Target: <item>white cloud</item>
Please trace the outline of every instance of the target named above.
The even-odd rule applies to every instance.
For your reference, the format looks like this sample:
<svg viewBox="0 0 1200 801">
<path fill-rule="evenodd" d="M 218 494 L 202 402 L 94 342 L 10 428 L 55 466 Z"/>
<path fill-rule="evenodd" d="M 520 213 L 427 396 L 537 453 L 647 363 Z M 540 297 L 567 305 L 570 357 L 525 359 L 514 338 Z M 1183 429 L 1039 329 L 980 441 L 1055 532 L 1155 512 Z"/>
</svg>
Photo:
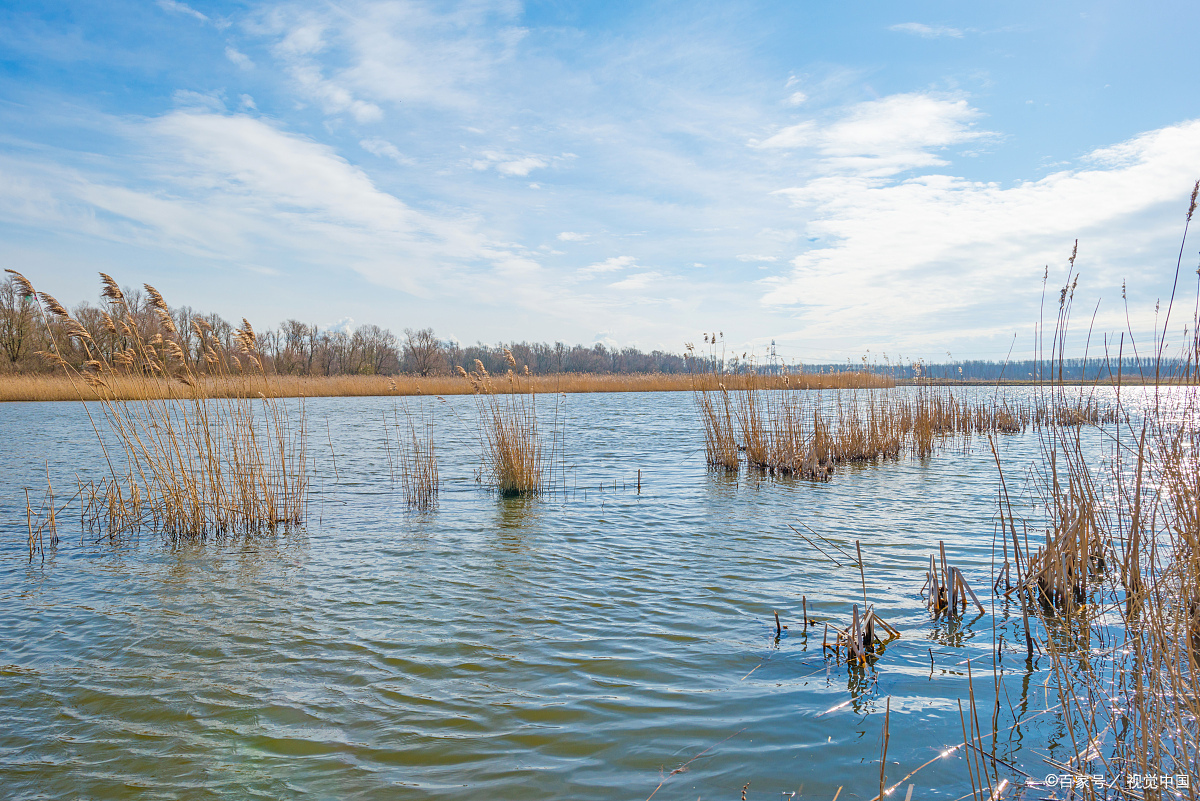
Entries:
<svg viewBox="0 0 1200 801">
<path fill-rule="evenodd" d="M 225 111 L 225 104 L 221 97 L 214 94 L 201 93 L 188 90 L 178 89 L 173 92 L 172 99 L 177 106 L 192 109 L 203 109 L 220 112 Z"/>
<path fill-rule="evenodd" d="M 177 0 L 157 0 L 157 5 L 161 8 L 167 11 L 184 14 L 195 18 L 200 21 L 206 22 L 210 19 L 205 15 L 186 4 Z"/>
<path fill-rule="evenodd" d="M 964 32 L 960 29 L 943 26 L 934 26 L 913 22 L 891 25 L 888 30 L 916 35 L 925 38 L 938 38 L 942 37 L 961 38 Z"/>
<path fill-rule="evenodd" d="M 231 46 L 225 47 L 225 54 L 228 60 L 237 66 L 242 69 L 250 69 L 254 67 L 253 61 L 246 55 Z"/>
<path fill-rule="evenodd" d="M 778 257 L 767 255 L 740 254 L 736 256 L 736 260 L 743 262 L 776 262 Z"/>
<path fill-rule="evenodd" d="M 332 325 L 326 326 L 324 330 L 333 333 L 339 333 L 352 334 L 355 328 L 355 322 L 353 318 L 349 317 L 344 317 Z"/>
<path fill-rule="evenodd" d="M 247 94 L 241 94 L 239 97 L 239 107 L 243 109 L 256 110 L 257 107 L 253 97 Z"/>
<path fill-rule="evenodd" d="M 276 40 L 273 52 L 283 62 L 301 89 L 340 114 L 339 105 L 351 98 L 381 109 L 390 104 L 407 103 L 465 110 L 479 105 L 478 86 L 481 78 L 509 59 L 527 33 L 524 29 L 504 24 L 519 18 L 520 7 L 506 0 L 484 0 L 444 10 L 433 5 L 414 2 L 367 2 L 352 0 L 344 4 L 324 6 L 284 5 L 260 13 L 252 29 Z M 323 72 L 317 68 L 317 56 L 328 51 L 338 52 L 337 67 Z"/>
<path fill-rule="evenodd" d="M 298 261 L 329 267 L 350 268 L 378 284 L 425 295 L 468 271 L 531 272 L 538 264 L 475 232 L 472 222 L 420 212 L 375 186 L 364 172 L 345 161 L 331 147 L 283 131 L 255 117 L 188 110 L 174 112 L 126 130 L 140 158 L 122 160 L 123 183 L 25 159 L 0 159 L 0 191 L 11 193 L 0 199 L 0 218 L 50 226 L 104 239 L 244 264 Z"/>
<path fill-rule="evenodd" d="M 647 271 L 634 274 L 620 281 L 610 284 L 608 288 L 627 291 L 646 289 L 653 282 L 663 277 L 661 273 L 654 271 Z"/>
<path fill-rule="evenodd" d="M 400 164 L 411 165 L 416 163 L 415 160 L 404 156 L 395 145 L 388 141 L 381 138 L 376 137 L 361 140 L 359 144 L 365 150 L 377 156 L 390 159 Z"/>
<path fill-rule="evenodd" d="M 469 161 L 472 168 L 478 171 L 485 171 L 494 166 L 497 172 L 503 175 L 513 177 L 525 177 L 533 170 L 547 167 L 548 163 L 544 158 L 537 156 L 528 156 L 518 157 L 495 151 L 484 151 L 482 159 L 476 159 Z"/>
<path fill-rule="evenodd" d="M 804 103 L 808 100 L 808 96 L 804 92 L 798 91 L 793 93 L 788 97 L 787 102 L 791 105 L 798 106 Z"/>
<path fill-rule="evenodd" d="M 767 306 L 803 305 L 805 318 L 813 325 L 801 335 L 852 327 L 864 341 L 905 329 L 931 341 L 1000 324 L 1011 331 L 1013 316 L 1003 313 L 1006 306 L 1022 310 L 1015 319 L 1028 321 L 1029 303 L 1036 304 L 1044 266 L 1051 265 L 1051 280 L 1078 236 L 1085 281 L 1092 287 L 1116 287 L 1129 270 L 1144 270 L 1130 255 L 1153 252 L 1177 233 L 1177 216 L 1169 214 L 1171 204 L 1184 202 L 1200 157 L 1200 120 L 1154 131 L 1088 155 L 1085 165 L 1007 188 L 946 175 L 929 175 L 898 181 L 849 172 L 821 177 L 782 192 L 809 218 L 808 231 L 829 243 L 794 258 L 789 276 L 765 279 Z"/>
<path fill-rule="evenodd" d="M 377 104 L 357 97 L 344 79 L 326 77 L 317 57 L 330 47 L 325 39 L 326 25 L 319 17 L 311 13 L 301 13 L 298 18 L 291 17 L 287 10 L 278 8 L 267 14 L 265 22 L 258 26 L 252 26 L 251 30 L 268 32 L 281 37 L 270 50 L 283 64 L 300 94 L 320 104 L 324 112 L 330 115 L 349 114 L 360 123 L 376 122 L 384 116 L 382 110 Z"/>
<path fill-rule="evenodd" d="M 914 168 L 940 166 L 948 163 L 933 152 L 950 146 L 980 139 L 991 134 L 974 128 L 974 124 L 983 115 L 964 100 L 919 93 L 896 94 L 856 104 L 846 109 L 834 120 L 825 125 L 809 120 L 784 128 L 765 140 L 750 140 L 750 146 L 761 149 L 784 149 L 813 148 L 822 156 L 822 169 L 832 172 L 851 170 L 870 175 L 890 175 Z"/>
<path fill-rule="evenodd" d="M 326 79 L 318 67 L 310 63 L 294 63 L 289 71 L 302 93 L 321 104 L 326 114 L 348 113 L 357 121 L 362 123 L 379 121 L 383 116 L 382 109 L 376 104 L 356 98 L 350 91 L 336 82 Z"/>
<path fill-rule="evenodd" d="M 526 157 L 524 158 L 499 163 L 496 168 L 498 172 L 505 175 L 512 176 L 527 176 L 532 170 L 547 167 L 546 162 L 539 158 L 533 157 Z"/>
<path fill-rule="evenodd" d="M 613 272 L 630 268 L 636 265 L 636 258 L 629 256 L 621 256 L 619 257 L 612 257 L 600 262 L 595 263 L 578 270 L 579 275 L 593 275 L 602 273 Z"/>
<path fill-rule="evenodd" d="M 585 241 L 589 239 L 591 235 L 584 233 L 580 233 L 568 231 L 565 231 L 558 234 L 557 239 L 561 241 Z"/>
</svg>

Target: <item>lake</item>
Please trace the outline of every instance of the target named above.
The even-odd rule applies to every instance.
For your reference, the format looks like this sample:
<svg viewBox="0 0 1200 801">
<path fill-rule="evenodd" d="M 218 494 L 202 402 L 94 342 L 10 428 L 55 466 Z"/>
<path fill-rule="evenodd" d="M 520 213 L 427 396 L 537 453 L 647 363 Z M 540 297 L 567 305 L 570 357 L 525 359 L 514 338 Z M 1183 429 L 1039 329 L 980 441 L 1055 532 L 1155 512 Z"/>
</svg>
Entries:
<svg viewBox="0 0 1200 801">
<path fill-rule="evenodd" d="M 395 398 L 309 399 L 310 456 L 315 462 L 307 529 L 262 538 L 173 546 L 152 533 L 120 545 L 81 540 L 78 518 L 60 520 L 61 541 L 44 559 L 27 560 L 24 486 L 38 502 L 49 471 L 60 501 L 104 468 L 94 432 L 79 404 L 0 404 L 0 795 L 6 798 L 244 798 L 737 799 L 810 798 L 871 798 L 878 793 L 884 712 L 890 703 L 887 784 L 934 758 L 911 779 L 915 798 L 959 798 L 972 790 L 962 750 L 933 759 L 964 739 L 958 701 L 968 699 L 968 659 L 982 728 L 999 728 L 995 756 L 1038 779 L 1055 772 L 1042 760 L 1075 754 L 1054 713 L 1029 717 L 1057 703 L 1046 659 L 1026 664 L 1020 612 L 989 591 L 997 520 L 997 470 L 986 438 L 953 442 L 934 457 L 840 467 L 829 483 L 710 472 L 705 465 L 702 428 L 688 393 L 576 394 L 561 399 L 562 466 L 558 491 L 536 498 L 502 498 L 476 482 L 479 448 L 474 397 L 408 399 L 435 414 L 442 493 L 433 512 L 409 512 L 386 455 L 382 422 L 405 403 Z M 851 668 L 822 656 L 824 622 L 843 624 L 865 597 L 900 634 L 869 669 Z M 989 611 L 935 621 L 918 592 L 939 539 Z M 1040 443 L 1033 431 L 996 438 L 1011 493 L 1021 496 Z M 865 571 L 807 529 L 852 553 L 860 542 Z M 815 625 L 803 631 L 802 598 Z M 776 640 L 774 610 L 788 629 Z M 555 398 L 542 397 L 544 423 Z M 787 524 L 821 545 L 824 555 Z"/>
</svg>

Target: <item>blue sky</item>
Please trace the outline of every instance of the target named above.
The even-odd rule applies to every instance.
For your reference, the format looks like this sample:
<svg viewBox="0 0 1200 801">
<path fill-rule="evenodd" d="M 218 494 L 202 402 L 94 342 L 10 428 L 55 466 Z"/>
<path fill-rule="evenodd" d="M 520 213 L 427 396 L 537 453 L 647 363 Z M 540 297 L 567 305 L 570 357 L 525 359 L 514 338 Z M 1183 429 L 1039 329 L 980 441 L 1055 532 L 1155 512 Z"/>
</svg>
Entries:
<svg viewBox="0 0 1200 801">
<path fill-rule="evenodd" d="M 339 2 L 233 3 L 110 0 L 104 3 L 8 2 L 0 12 L 0 260 L 69 304 L 96 298 L 98 269 L 127 284 L 154 283 L 173 304 L 187 304 L 267 327 L 289 316 L 329 327 L 347 322 L 433 329 L 463 342 L 531 339 L 678 349 L 707 330 L 723 331 L 732 349 L 763 353 L 772 339 L 783 357 L 803 361 L 873 358 L 1003 358 L 1017 333 L 1017 355 L 1030 349 L 1045 268 L 1060 283 L 1075 238 L 1080 239 L 1080 303 L 1105 331 L 1124 326 L 1121 286 L 1127 280 L 1134 329 L 1152 325 L 1154 301 L 1169 294 L 1188 196 L 1200 169 L 1200 123 L 1192 35 L 1200 26 L 1197 3 L 1158 3 L 1148 13 L 1127 3 L 791 3 Z M 1184 274 L 1194 279 L 1196 247 L 1187 246 Z"/>
</svg>

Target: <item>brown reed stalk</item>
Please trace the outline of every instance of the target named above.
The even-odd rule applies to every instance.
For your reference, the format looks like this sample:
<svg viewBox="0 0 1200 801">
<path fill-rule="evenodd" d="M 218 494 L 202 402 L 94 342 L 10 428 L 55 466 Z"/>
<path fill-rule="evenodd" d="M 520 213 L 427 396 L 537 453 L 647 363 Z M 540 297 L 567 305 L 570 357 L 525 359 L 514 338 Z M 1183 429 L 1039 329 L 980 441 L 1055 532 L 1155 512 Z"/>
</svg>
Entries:
<svg viewBox="0 0 1200 801">
<path fill-rule="evenodd" d="M 429 510 L 436 506 L 440 486 L 437 459 L 434 444 L 434 421 L 432 413 L 423 421 L 423 432 L 419 433 L 416 417 L 406 409 L 405 415 L 407 432 L 397 431 L 397 438 L 400 448 L 400 474 L 402 490 L 407 504 L 411 507 L 422 510 Z"/>
<path fill-rule="evenodd" d="M 500 387 L 478 359 L 471 374 L 462 370 L 461 377 L 468 379 L 477 397 L 484 471 L 501 495 L 510 496 L 542 493 L 554 484 L 555 452 L 561 448 L 561 430 L 559 426 L 559 408 L 557 402 L 550 433 L 551 445 L 548 451 L 539 430 L 536 394 L 527 394 L 523 383 L 529 378 L 515 372 L 516 362 L 510 351 L 504 351 L 509 367 Z"/>
<path fill-rule="evenodd" d="M 1040 619 L 1039 646 L 1049 655 L 1073 757 L 1060 767 L 1084 776 L 1090 764 L 1102 769 L 1125 797 L 1137 797 L 1128 782 L 1135 776 L 1200 776 L 1200 698 L 1195 689 L 1200 682 L 1200 465 L 1200 392 L 1196 385 L 1161 372 L 1166 363 L 1190 364 L 1187 358 L 1165 359 L 1166 322 L 1155 334 L 1154 386 L 1145 402 L 1118 391 L 1113 409 L 1099 410 L 1089 397 L 1068 394 L 1058 382 L 1044 386 L 1037 413 L 1042 458 L 1034 474 L 1047 521 L 1045 541 L 1035 551 L 1022 547 L 1010 522 L 1019 581 L 1014 589 Z M 1056 328 L 1051 339 L 1053 357 L 1061 362 L 1076 277 L 1073 272 L 1060 294 Z M 1097 461 L 1079 423 L 1098 423 L 1113 456 Z M 1175 791 L 1194 801 L 1200 791 L 1194 781 Z M 1091 642 L 1094 630 L 1104 637 L 1105 648 L 1095 648 Z M 1158 388 L 1163 382 L 1180 385 L 1168 394 Z M 1194 192 L 1188 222 L 1195 209 Z"/>
<path fill-rule="evenodd" d="M 729 394 L 723 383 L 718 383 L 717 393 L 702 388 L 696 389 L 693 395 L 704 429 L 706 458 L 707 464 L 711 467 L 733 472 L 737 471 L 740 465 L 739 450 L 734 427 L 734 417 Z M 715 395 L 718 401 L 713 403 Z"/>
<path fill-rule="evenodd" d="M 79 401 L 97 401 L 84 406 L 106 460 L 108 474 L 81 492 L 84 525 L 115 540 L 146 526 L 170 538 L 195 539 L 231 534 L 248 534 L 299 524 L 304 520 L 307 493 L 306 430 L 303 400 L 293 408 L 265 396 L 266 380 L 254 330 L 245 319 L 230 343 L 223 342 L 201 321 L 193 329 L 205 372 L 190 358 L 163 297 L 147 284 L 152 316 L 136 315 L 114 279 L 101 273 L 114 343 L 103 346 L 53 298 L 41 292 L 41 316 L 54 344 L 42 356 L 57 368 Z M 79 370 L 60 357 L 66 343 L 54 338 L 62 330 L 87 357 Z M 225 388 L 218 397 L 205 392 L 205 384 L 215 379 Z M 32 294 L 33 286 L 21 275 L 12 273 Z"/>
</svg>

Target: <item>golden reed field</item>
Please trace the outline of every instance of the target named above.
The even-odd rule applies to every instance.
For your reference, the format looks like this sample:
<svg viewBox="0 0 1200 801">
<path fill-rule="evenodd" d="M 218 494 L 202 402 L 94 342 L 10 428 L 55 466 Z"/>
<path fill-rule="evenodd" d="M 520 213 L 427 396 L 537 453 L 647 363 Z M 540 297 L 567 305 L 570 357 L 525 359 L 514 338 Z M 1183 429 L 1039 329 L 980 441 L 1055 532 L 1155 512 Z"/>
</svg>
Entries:
<svg viewBox="0 0 1200 801">
<path fill-rule="evenodd" d="M 330 397 L 444 395 L 473 394 L 475 390 L 470 379 L 455 375 L 420 377 L 403 375 L 311 376 L 269 375 L 198 378 L 207 397 L 238 397 L 245 393 L 247 379 L 253 383 L 253 393 L 271 397 Z M 728 390 L 746 389 L 752 380 L 758 389 L 785 388 L 784 377 L 739 375 L 637 374 L 631 375 L 561 374 L 553 375 L 523 375 L 513 388 L 517 393 L 565 393 L 718 390 L 722 385 Z M 81 380 L 72 380 L 62 375 L 0 375 L 0 401 L 60 401 L 101 400 L 101 394 Z M 173 380 L 108 374 L 103 398 L 111 400 L 132 400 L 194 395 L 194 390 Z M 787 386 L 793 389 L 887 388 L 895 386 L 893 379 L 864 372 L 846 372 L 830 374 L 793 374 L 787 378 Z M 501 391 L 507 391 L 506 378 L 502 375 L 493 378 Z"/>
</svg>

